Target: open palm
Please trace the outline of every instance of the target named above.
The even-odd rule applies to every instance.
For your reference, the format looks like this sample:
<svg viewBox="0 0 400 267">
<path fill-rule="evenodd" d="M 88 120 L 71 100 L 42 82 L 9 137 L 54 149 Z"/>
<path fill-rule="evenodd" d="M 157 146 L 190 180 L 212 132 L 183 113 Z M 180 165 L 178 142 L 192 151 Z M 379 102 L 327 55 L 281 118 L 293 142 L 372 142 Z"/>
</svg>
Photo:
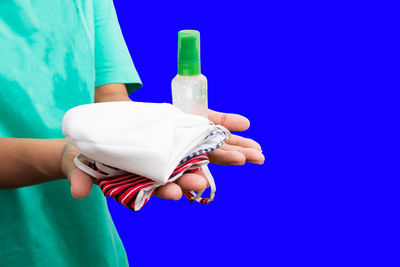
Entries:
<svg viewBox="0 0 400 267">
<path fill-rule="evenodd" d="M 264 164 L 264 157 L 262 153 L 261 146 L 253 140 L 232 134 L 231 138 L 222 146 L 218 149 L 207 154 L 211 163 L 222 165 L 242 165 L 248 162 L 258 164 Z M 161 198 L 180 200 L 183 191 L 200 191 L 208 186 L 207 180 L 201 170 L 196 172 L 183 175 L 182 177 L 173 183 L 166 184 L 158 189 L 155 195 Z M 249 120 L 241 115 L 224 113 L 209 110 L 209 119 L 216 124 L 222 125 L 231 131 L 244 131 L 248 129 L 250 125 Z"/>
<path fill-rule="evenodd" d="M 218 149 L 208 154 L 211 163 L 223 165 L 242 165 L 247 162 L 258 164 L 264 164 L 264 159 L 260 145 L 253 140 L 236 135 L 232 135 L 230 139 L 222 146 Z M 64 148 L 62 163 L 62 170 L 67 177 L 71 185 L 71 193 L 76 198 L 82 198 L 88 196 L 96 180 L 77 168 L 73 162 L 74 157 L 80 152 L 74 147 L 68 144 Z M 208 186 L 208 182 L 201 170 L 196 172 L 183 175 L 182 177 L 173 183 L 169 183 L 158 188 L 155 194 L 157 197 L 176 200 L 181 198 L 183 191 L 200 191 Z M 222 125 L 231 131 L 244 131 L 248 129 L 250 125 L 249 120 L 242 116 L 235 114 L 220 113 L 215 111 L 209 110 L 209 119 L 216 124 Z"/>
</svg>

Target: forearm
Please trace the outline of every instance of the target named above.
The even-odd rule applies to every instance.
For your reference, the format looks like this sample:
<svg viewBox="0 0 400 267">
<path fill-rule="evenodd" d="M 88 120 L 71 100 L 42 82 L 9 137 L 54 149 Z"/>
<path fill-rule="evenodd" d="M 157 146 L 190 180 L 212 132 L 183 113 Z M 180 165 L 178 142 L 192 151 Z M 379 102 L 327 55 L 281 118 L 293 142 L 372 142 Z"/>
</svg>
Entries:
<svg viewBox="0 0 400 267">
<path fill-rule="evenodd" d="M 96 103 L 101 102 L 124 101 L 130 101 L 129 97 L 127 93 L 125 84 L 115 83 L 111 84 L 108 84 L 97 87 L 96 86 L 95 93 L 95 101 Z"/>
<path fill-rule="evenodd" d="M 66 178 L 65 177 L 61 169 L 61 165 L 62 153 L 67 140 L 63 139 L 36 139 L 8 138 L 0 137 L 0 188 L 15 188 L 37 184 L 53 180 Z"/>
<path fill-rule="evenodd" d="M 63 151 L 66 141 L 65 139 L 38 139 L 8 138 L 0 137 L 0 188 L 15 188 L 37 184 L 53 180 L 66 178 L 61 169 L 61 163 Z M 124 84 L 107 84 L 96 88 L 95 95 L 95 102 L 126 101 L 130 100 Z"/>
</svg>

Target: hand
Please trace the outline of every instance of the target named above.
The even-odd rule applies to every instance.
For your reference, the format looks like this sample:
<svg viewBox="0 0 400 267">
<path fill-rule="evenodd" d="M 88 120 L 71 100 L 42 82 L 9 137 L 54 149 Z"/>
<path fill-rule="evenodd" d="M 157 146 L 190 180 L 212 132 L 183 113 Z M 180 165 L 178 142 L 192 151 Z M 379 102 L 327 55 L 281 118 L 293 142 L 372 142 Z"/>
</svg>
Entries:
<svg viewBox="0 0 400 267">
<path fill-rule="evenodd" d="M 61 168 L 63 172 L 68 179 L 71 186 L 71 193 L 74 198 L 83 198 L 89 195 L 91 191 L 93 184 L 97 183 L 95 178 L 93 178 L 84 172 L 79 169 L 75 166 L 74 161 L 75 156 L 79 154 L 78 149 L 71 145 L 67 143 L 64 147 L 61 163 Z"/>
<path fill-rule="evenodd" d="M 246 162 L 258 164 L 263 164 L 265 159 L 262 153 L 261 147 L 258 143 L 251 139 L 232 134 L 231 138 L 223 145 L 218 149 L 208 154 L 211 162 L 215 164 L 224 165 L 244 165 Z M 248 129 L 250 125 L 249 120 L 241 115 L 222 113 L 210 110 L 209 111 L 209 119 L 216 124 L 221 125 L 231 131 L 244 131 Z"/>
<path fill-rule="evenodd" d="M 231 138 L 222 146 L 218 149 L 208 154 L 210 161 L 215 164 L 226 165 L 242 165 L 248 162 L 258 164 L 263 164 L 265 159 L 262 153 L 261 147 L 258 143 L 251 139 L 245 138 L 232 134 Z M 183 191 L 200 191 L 209 186 L 208 183 L 202 171 L 201 170 L 196 172 L 184 175 L 174 183 L 170 183 L 158 188 L 156 195 L 157 197 L 176 200 L 181 198 Z M 209 119 L 216 124 L 222 125 L 231 131 L 244 131 L 248 129 L 250 125 L 249 119 L 239 115 L 223 113 L 209 110 Z"/>
<path fill-rule="evenodd" d="M 236 165 L 241 165 L 247 162 L 259 164 L 263 164 L 265 158 L 262 154 L 260 145 L 255 141 L 235 135 L 232 135 L 231 139 L 225 144 L 218 149 L 208 154 L 211 162 L 217 164 L 227 165 L 231 164 Z M 71 186 L 71 193 L 74 198 L 85 198 L 91 191 L 92 187 L 96 180 L 76 167 L 73 161 L 75 157 L 80 152 L 73 145 L 66 144 L 63 151 L 62 160 L 62 171 L 67 176 Z M 201 170 L 194 173 L 185 174 L 174 183 L 169 183 L 158 188 L 155 194 L 157 197 L 176 200 L 181 199 L 183 191 L 200 191 L 208 186 L 208 182 Z M 215 123 L 223 126 L 232 131 L 243 131 L 248 129 L 250 123 L 244 116 L 216 112 L 209 110 L 209 119 Z"/>
</svg>

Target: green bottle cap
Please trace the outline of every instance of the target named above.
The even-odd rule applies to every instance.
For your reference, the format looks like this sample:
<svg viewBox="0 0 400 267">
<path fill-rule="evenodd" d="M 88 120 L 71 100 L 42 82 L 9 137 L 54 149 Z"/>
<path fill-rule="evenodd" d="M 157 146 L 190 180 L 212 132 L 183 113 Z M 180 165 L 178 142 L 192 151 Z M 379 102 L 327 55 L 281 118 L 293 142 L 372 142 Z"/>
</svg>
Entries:
<svg viewBox="0 0 400 267">
<path fill-rule="evenodd" d="M 200 61 L 200 33 L 195 30 L 183 30 L 178 32 L 178 74 L 185 76 L 192 76 L 201 74 Z"/>
</svg>

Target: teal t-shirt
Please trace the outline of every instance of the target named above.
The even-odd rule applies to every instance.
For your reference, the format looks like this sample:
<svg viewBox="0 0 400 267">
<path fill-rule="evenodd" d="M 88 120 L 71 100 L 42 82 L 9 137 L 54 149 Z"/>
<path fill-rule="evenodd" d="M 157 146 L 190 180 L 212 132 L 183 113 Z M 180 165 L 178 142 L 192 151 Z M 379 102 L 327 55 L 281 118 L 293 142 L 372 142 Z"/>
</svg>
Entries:
<svg viewBox="0 0 400 267">
<path fill-rule="evenodd" d="M 5 0 L 0 3 L 0 136 L 19 138 L 63 138 L 61 124 L 63 116 L 67 110 L 75 106 L 93 102 L 95 86 L 111 83 L 126 83 L 129 93 L 138 88 L 141 84 L 121 33 L 112 0 Z M 128 266 L 127 258 L 122 244 L 108 211 L 105 199 L 98 187 L 94 187 L 89 197 L 78 200 L 73 198 L 70 193 L 70 187 L 67 180 L 59 180 L 38 185 L 15 189 L 0 189 L 0 266 L 39 266 L 43 267 L 50 266 Z"/>
</svg>

